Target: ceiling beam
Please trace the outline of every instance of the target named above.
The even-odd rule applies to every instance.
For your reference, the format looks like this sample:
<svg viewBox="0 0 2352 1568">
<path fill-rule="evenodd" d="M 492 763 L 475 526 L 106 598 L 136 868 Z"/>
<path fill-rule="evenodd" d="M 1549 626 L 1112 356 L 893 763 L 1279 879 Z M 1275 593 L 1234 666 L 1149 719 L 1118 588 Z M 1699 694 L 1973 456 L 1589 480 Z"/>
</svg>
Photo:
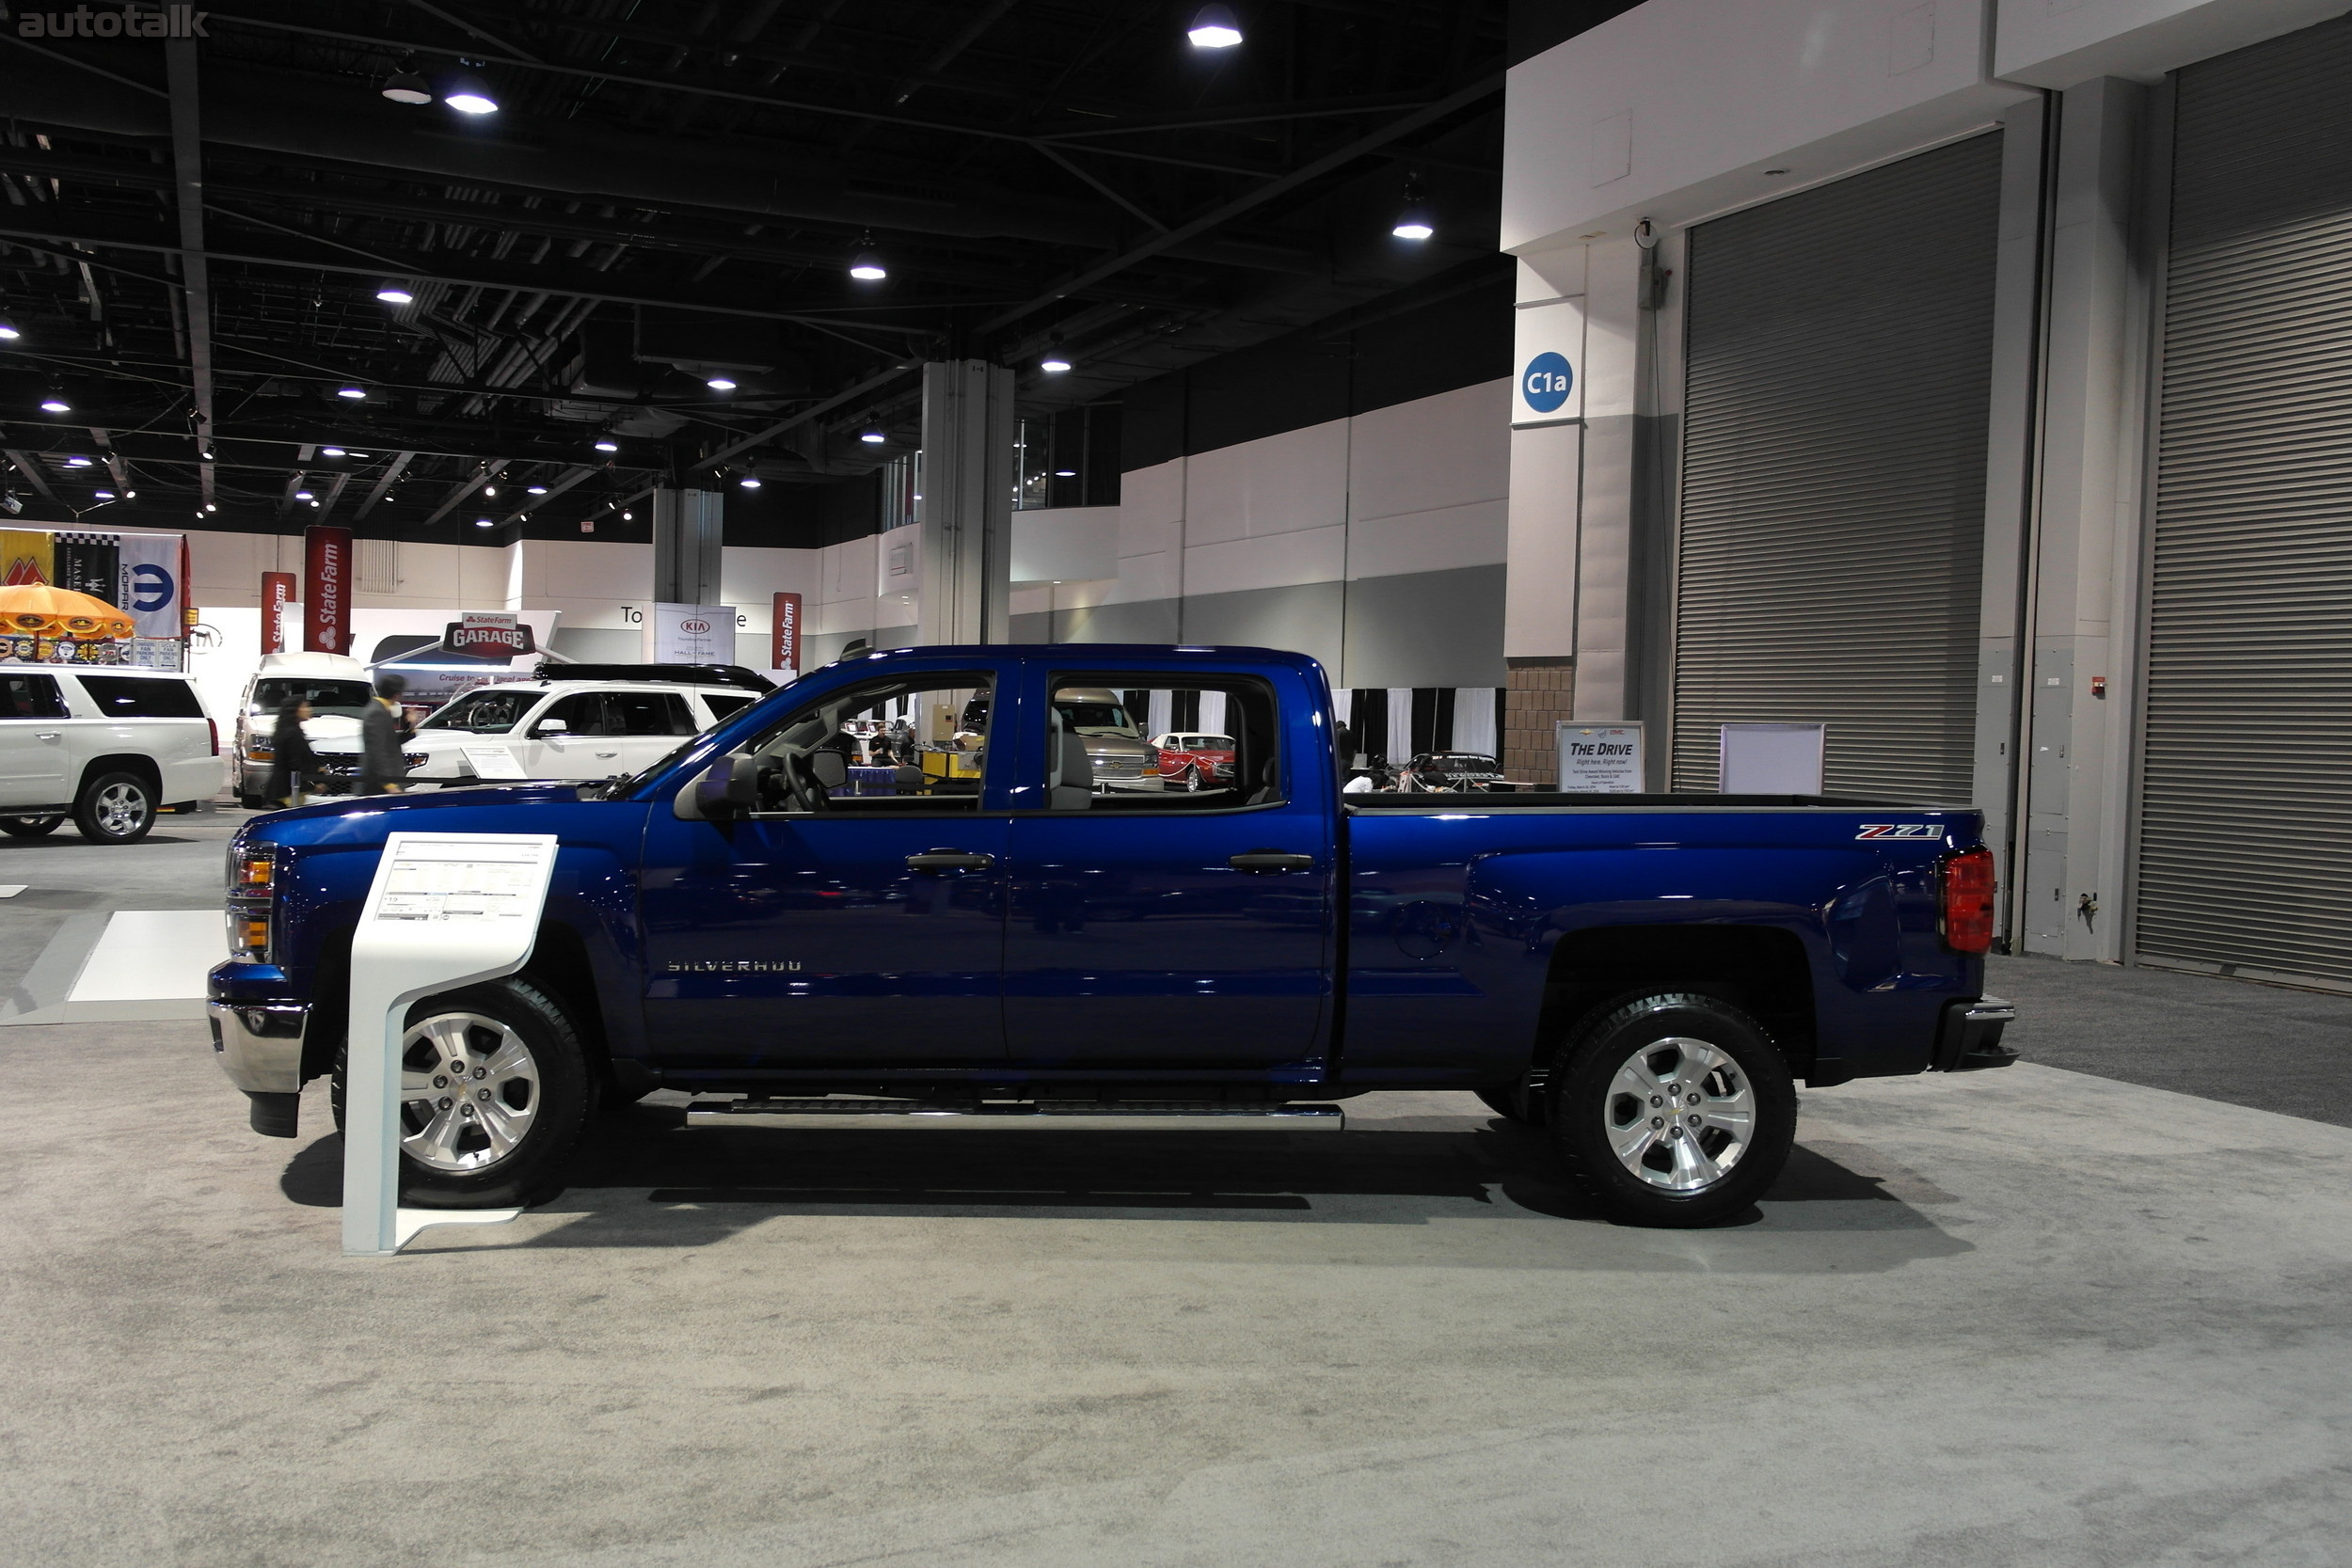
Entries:
<svg viewBox="0 0 2352 1568">
<path fill-rule="evenodd" d="M 37 461 L 24 449 L 0 449 L 9 462 L 40 496 L 54 502 L 58 499 Z"/>
<path fill-rule="evenodd" d="M 1343 145 L 1248 193 L 1204 211 L 1190 220 L 1154 235 L 1063 280 L 1051 290 L 987 319 L 977 329 L 984 333 L 994 331 L 1119 273 L 1128 267 L 1206 232 L 1501 90 L 1505 78 L 1496 72 Z"/>
<path fill-rule="evenodd" d="M 199 492 L 204 504 L 215 500 L 215 471 L 206 455 L 212 451 L 215 407 L 209 262 L 204 241 L 201 159 L 196 40 L 174 38 L 165 41 L 180 244 L 178 258 L 184 295 L 185 334 L 199 458 Z"/>
<path fill-rule="evenodd" d="M 355 512 L 355 518 L 364 517 L 387 494 L 401 473 L 417 455 L 415 451 L 400 451 L 391 459 Z"/>
<path fill-rule="evenodd" d="M 503 473 L 509 459 L 500 458 L 488 462 L 480 472 L 455 485 L 437 509 L 424 519 L 424 527 L 437 522 L 484 485 L 493 483 Z"/>
<path fill-rule="evenodd" d="M 546 488 L 545 494 L 528 500 L 504 518 L 503 525 L 513 525 L 518 521 L 530 511 L 543 505 L 591 478 L 601 469 L 596 467 L 577 466 Z"/>
</svg>

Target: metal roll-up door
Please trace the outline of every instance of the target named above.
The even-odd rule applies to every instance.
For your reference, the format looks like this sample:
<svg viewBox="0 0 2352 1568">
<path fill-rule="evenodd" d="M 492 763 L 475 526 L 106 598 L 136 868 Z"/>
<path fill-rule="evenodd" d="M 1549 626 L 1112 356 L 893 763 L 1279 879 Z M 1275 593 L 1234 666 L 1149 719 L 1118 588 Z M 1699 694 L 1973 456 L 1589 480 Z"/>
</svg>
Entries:
<svg viewBox="0 0 2352 1568">
<path fill-rule="evenodd" d="M 2346 133 L 2345 90 L 2352 78 L 2352 27 L 2340 20 L 2184 70 L 2176 78 L 2170 231 L 2166 285 L 2133 948 L 2144 959 L 2343 984 L 2352 981 L 2352 133 Z"/>
<path fill-rule="evenodd" d="M 1716 788 L 1720 725 L 1730 721 L 1825 721 L 1827 790 L 1932 802 L 1963 802 L 1970 794 L 2001 144 L 1995 132 L 1699 226 L 1691 234 L 1684 436 L 1676 587 L 1672 780 L 1677 790 Z"/>
</svg>

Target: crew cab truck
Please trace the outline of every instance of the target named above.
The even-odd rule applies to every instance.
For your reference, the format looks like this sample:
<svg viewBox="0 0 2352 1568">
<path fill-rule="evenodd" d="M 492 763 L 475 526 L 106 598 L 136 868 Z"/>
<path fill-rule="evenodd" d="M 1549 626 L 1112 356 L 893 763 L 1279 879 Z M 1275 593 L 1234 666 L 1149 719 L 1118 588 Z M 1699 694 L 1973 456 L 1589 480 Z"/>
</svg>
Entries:
<svg viewBox="0 0 2352 1568">
<path fill-rule="evenodd" d="M 598 786 L 526 784 L 323 803 L 252 819 L 229 849 L 230 957 L 210 977 L 215 1049 L 260 1132 L 293 1137 L 300 1084 L 336 1071 L 343 1042 L 351 932 L 390 831 L 553 832 L 561 846 L 533 958 L 518 975 L 417 1003 L 404 1041 L 403 1170 L 407 1203 L 496 1207 L 544 1191 L 604 1105 L 663 1086 L 693 1094 L 689 1123 L 856 1125 L 854 1117 L 920 1114 L 1041 1126 L 1061 1116 L 1305 1126 L 1349 1096 L 1393 1088 L 1474 1090 L 1502 1115 L 1536 1125 L 1613 1214 L 1649 1225 L 1698 1225 L 1741 1210 L 1770 1186 L 1792 1147 L 1797 1085 L 2000 1064 L 2008 1006 L 1982 994 L 1992 878 L 1973 811 L 1821 800 L 1721 796 L 1343 795 L 1326 674 L 1307 657 L 1265 650 L 1065 645 L 910 648 L 841 661 L 771 694 L 636 773 Z M 1108 689 L 1219 690 L 1235 752 L 1232 778 L 1194 792 L 1104 789 L 1057 694 Z M 844 726 L 890 704 L 957 714 L 984 700 L 990 717 L 975 771 L 898 770 L 888 792 L 845 789 Z"/>
</svg>

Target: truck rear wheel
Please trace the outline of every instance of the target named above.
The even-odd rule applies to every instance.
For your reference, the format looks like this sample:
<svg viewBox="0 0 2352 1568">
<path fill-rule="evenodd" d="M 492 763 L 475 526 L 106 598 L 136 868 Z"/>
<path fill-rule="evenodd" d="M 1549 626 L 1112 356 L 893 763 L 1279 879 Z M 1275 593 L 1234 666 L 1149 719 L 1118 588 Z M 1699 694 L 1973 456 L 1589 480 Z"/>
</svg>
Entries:
<svg viewBox="0 0 2352 1568">
<path fill-rule="evenodd" d="M 150 785 L 130 772 L 107 773 L 87 781 L 72 812 L 77 830 L 85 839 L 103 844 L 125 844 L 146 836 L 156 817 L 156 803 Z"/>
<path fill-rule="evenodd" d="M 1787 1064 L 1762 1027 L 1733 1005 L 1705 993 L 1679 991 L 1641 996 L 1592 1016 L 1573 1036 L 1552 1069 L 1547 1127 L 1556 1149 L 1616 1219 L 1666 1228 L 1703 1226 L 1743 1212 L 1767 1191 L 1781 1173 L 1793 1146 L 1798 1098 Z"/>
<path fill-rule="evenodd" d="M 64 820 L 64 816 L 53 815 L 38 816 L 0 816 L 0 832 L 14 837 L 29 838 L 43 836 L 55 831 Z"/>
<path fill-rule="evenodd" d="M 527 1204 L 553 1185 L 595 1108 L 596 1088 L 576 1032 L 555 1001 L 525 981 L 507 977 L 419 1002 L 410 1010 L 403 1041 L 400 1122 L 402 1202 L 420 1207 L 456 1209 L 510 1207 Z M 337 1123 L 342 1120 L 343 1064 L 339 1060 L 333 1090 Z"/>
</svg>

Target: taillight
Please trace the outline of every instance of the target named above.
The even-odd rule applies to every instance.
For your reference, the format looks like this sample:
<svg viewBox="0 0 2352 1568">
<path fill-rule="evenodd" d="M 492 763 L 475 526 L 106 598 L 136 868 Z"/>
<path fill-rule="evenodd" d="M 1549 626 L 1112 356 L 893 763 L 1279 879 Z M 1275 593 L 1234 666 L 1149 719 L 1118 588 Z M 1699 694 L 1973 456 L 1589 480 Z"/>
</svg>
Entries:
<svg viewBox="0 0 2352 1568">
<path fill-rule="evenodd" d="M 216 721 L 208 716 L 207 721 L 211 754 L 217 756 L 220 752 L 219 736 Z"/>
<path fill-rule="evenodd" d="M 1980 847 L 1946 855 L 1939 867 L 1940 894 L 1939 930 L 1947 946 L 1958 953 L 1980 955 L 1990 951 L 1994 928 L 1994 861 L 1991 850 Z"/>
</svg>

